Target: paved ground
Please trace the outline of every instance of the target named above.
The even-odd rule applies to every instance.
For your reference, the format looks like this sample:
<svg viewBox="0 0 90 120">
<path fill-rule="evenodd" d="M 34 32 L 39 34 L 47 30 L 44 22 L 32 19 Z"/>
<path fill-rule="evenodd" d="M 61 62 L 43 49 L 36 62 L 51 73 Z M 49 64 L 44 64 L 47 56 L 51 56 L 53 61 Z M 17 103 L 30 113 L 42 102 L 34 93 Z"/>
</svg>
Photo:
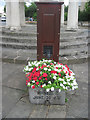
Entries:
<svg viewBox="0 0 90 120">
<path fill-rule="evenodd" d="M 2 63 L 2 117 L 5 118 L 88 118 L 88 63 L 79 64 L 69 65 L 70 68 L 75 72 L 78 84 L 79 84 L 79 89 L 72 94 L 72 93 L 67 93 L 66 96 L 68 98 L 68 102 L 64 105 L 63 106 L 59 105 L 52 105 L 48 106 L 44 105 L 36 105 L 32 104 L 29 102 L 28 93 L 27 89 L 25 85 L 25 76 L 23 72 L 24 65 L 14 64 L 6 63 Z"/>
</svg>

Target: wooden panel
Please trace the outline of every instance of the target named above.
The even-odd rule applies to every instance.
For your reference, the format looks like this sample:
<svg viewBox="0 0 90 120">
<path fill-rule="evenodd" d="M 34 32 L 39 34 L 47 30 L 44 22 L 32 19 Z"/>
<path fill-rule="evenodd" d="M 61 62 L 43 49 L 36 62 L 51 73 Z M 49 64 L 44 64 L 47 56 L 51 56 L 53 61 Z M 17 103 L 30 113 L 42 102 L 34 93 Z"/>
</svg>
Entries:
<svg viewBox="0 0 90 120">
<path fill-rule="evenodd" d="M 53 14 L 43 14 L 43 27 L 42 25 L 43 28 L 42 33 L 43 37 L 42 41 L 43 39 L 42 43 L 43 42 L 49 43 L 54 42 L 55 38 L 55 15 Z"/>
<path fill-rule="evenodd" d="M 37 59 L 39 60 L 46 57 L 45 56 L 43 53 L 45 52 L 43 51 L 45 46 L 45 49 L 47 46 L 48 51 L 49 51 L 50 46 L 53 51 L 52 53 L 54 54 L 52 55 L 51 55 L 50 59 L 52 59 L 56 61 L 60 60 L 59 59 L 59 45 L 60 33 L 59 35 L 60 31 L 60 21 L 61 9 L 61 5 L 57 3 L 55 4 L 51 3 L 47 4 L 39 3 L 37 5 L 37 34 L 38 32 L 37 37 Z"/>
</svg>

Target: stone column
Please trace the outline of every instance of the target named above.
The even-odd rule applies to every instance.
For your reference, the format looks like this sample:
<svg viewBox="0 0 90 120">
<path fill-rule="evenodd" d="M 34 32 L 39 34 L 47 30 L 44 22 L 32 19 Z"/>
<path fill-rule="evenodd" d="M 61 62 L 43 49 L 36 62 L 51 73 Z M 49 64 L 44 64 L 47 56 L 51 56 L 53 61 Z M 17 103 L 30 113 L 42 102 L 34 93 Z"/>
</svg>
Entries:
<svg viewBox="0 0 90 120">
<path fill-rule="evenodd" d="M 14 30 L 20 30 L 21 29 L 20 24 L 20 13 L 19 4 L 19 0 L 12 0 L 11 3 L 11 28 L 9 29 Z"/>
<path fill-rule="evenodd" d="M 77 30 L 78 28 L 78 0 L 70 0 L 69 4 L 68 13 L 68 17 L 67 26 L 67 30 Z"/>
<path fill-rule="evenodd" d="M 65 25 L 64 24 L 64 5 L 65 4 L 61 5 L 61 26 Z M 64 0 L 59 0 L 59 2 L 64 2 Z"/>
<path fill-rule="evenodd" d="M 7 0 L 6 3 L 6 27 L 9 28 L 10 28 L 11 24 L 11 2 Z"/>
<path fill-rule="evenodd" d="M 24 2 L 22 2 L 24 1 L 20 2 L 20 25 L 23 26 L 25 25 L 25 13 Z"/>
</svg>

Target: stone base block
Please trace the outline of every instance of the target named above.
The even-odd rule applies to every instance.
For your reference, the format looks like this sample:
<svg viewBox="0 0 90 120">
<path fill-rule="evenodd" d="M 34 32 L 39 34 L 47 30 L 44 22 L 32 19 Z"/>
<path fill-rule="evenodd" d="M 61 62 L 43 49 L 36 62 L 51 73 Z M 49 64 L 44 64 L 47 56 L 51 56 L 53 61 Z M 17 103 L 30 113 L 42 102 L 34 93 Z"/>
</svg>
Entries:
<svg viewBox="0 0 90 120">
<path fill-rule="evenodd" d="M 31 103 L 36 104 L 42 104 L 51 105 L 49 104 L 54 105 L 64 105 L 65 103 L 65 92 L 64 91 L 58 92 L 58 89 L 57 89 L 53 91 L 45 92 L 47 91 L 42 88 L 37 88 L 35 89 L 29 88 L 29 99 Z"/>
</svg>

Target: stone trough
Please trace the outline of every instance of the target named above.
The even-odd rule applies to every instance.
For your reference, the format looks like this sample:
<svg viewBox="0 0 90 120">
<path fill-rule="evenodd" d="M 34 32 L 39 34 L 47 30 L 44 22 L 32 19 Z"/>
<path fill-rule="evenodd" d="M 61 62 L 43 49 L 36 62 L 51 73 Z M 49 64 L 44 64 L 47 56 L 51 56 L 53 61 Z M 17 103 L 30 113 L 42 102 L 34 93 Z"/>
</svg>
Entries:
<svg viewBox="0 0 90 120">
<path fill-rule="evenodd" d="M 47 91 L 42 88 L 37 88 L 35 89 L 29 88 L 29 99 L 31 103 L 36 104 L 42 104 L 51 105 L 49 104 L 54 105 L 64 105 L 65 103 L 65 92 L 63 91 L 59 92 L 58 89 L 57 89 L 53 91 L 45 92 Z"/>
</svg>

